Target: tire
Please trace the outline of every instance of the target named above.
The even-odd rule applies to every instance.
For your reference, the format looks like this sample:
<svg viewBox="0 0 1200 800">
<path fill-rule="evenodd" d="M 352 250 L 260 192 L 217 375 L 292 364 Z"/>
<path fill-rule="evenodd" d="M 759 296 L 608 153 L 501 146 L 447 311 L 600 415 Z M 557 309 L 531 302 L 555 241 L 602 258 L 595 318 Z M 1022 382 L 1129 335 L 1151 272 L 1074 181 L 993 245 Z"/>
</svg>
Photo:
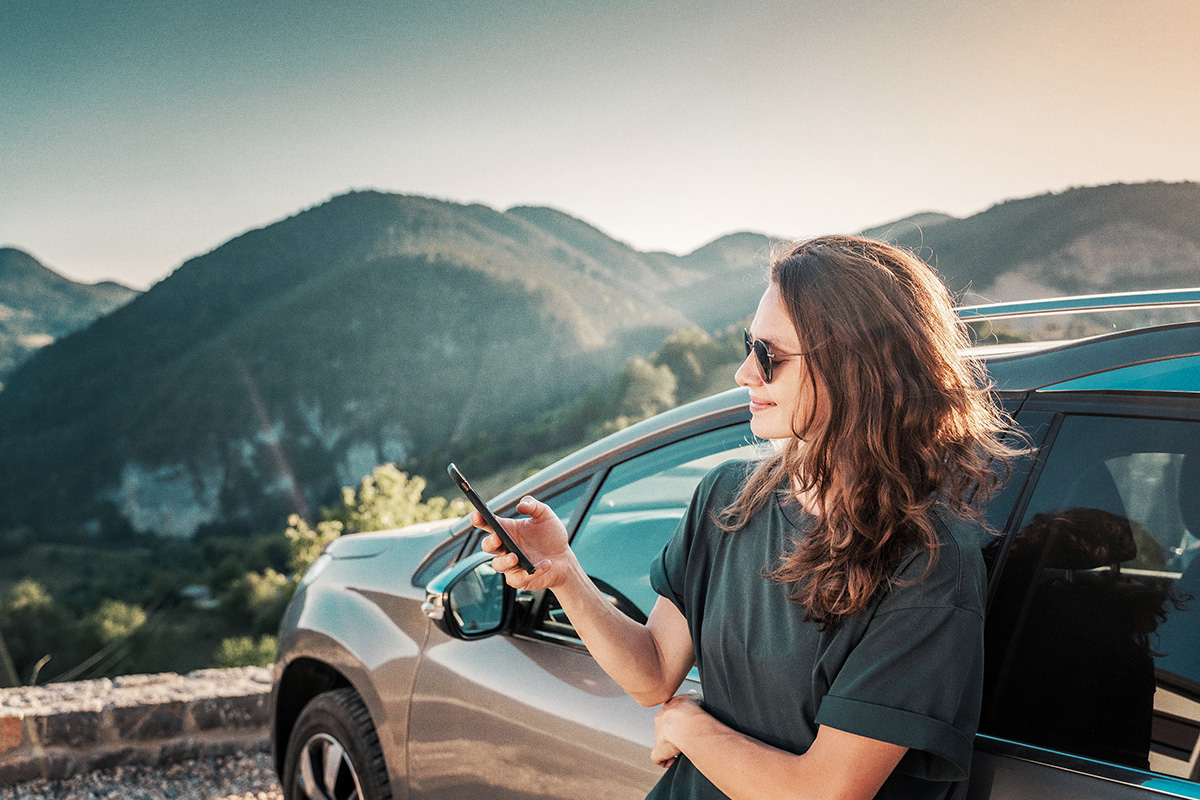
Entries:
<svg viewBox="0 0 1200 800">
<path fill-rule="evenodd" d="M 392 800 L 385 762 L 376 730 L 364 703 L 353 689 L 343 688 L 319 694 L 304 707 L 289 738 L 284 769 L 284 794 L 287 800 Z M 330 775 L 329 765 L 335 768 Z"/>
</svg>

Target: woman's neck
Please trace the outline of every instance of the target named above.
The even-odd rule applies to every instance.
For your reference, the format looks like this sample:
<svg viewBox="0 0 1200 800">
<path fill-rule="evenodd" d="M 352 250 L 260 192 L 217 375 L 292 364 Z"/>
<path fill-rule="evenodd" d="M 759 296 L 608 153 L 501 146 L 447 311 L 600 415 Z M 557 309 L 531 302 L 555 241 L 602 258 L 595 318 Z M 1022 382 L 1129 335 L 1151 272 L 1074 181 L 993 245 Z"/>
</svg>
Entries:
<svg viewBox="0 0 1200 800">
<path fill-rule="evenodd" d="M 797 477 L 793 476 L 791 480 L 792 484 L 792 494 L 795 500 L 798 502 L 805 512 L 813 516 L 821 516 L 821 511 L 819 497 L 816 492 L 815 487 L 803 488 L 800 481 Z"/>
</svg>

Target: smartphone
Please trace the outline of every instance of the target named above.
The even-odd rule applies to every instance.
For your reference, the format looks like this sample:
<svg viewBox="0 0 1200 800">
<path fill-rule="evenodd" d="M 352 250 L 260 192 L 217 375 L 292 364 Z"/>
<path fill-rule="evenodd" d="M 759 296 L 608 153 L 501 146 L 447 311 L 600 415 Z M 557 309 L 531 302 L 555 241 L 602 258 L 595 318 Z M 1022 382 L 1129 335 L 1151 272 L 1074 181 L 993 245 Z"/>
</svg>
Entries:
<svg viewBox="0 0 1200 800">
<path fill-rule="evenodd" d="M 500 522 L 472 488 L 453 463 L 447 466 L 448 474 L 486 522 L 498 536 L 508 551 L 516 555 L 518 559 L 518 566 L 530 574 L 535 573 L 535 567 L 504 529 Z"/>
</svg>

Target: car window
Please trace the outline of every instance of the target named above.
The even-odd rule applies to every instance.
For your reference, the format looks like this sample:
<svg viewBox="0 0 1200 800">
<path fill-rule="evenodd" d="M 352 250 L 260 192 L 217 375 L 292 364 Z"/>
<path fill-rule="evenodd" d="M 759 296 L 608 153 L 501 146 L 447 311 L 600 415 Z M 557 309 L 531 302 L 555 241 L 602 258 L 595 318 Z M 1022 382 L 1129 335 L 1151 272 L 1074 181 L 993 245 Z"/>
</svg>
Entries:
<svg viewBox="0 0 1200 800">
<path fill-rule="evenodd" d="M 644 454 L 613 467 L 605 479 L 572 541 L 572 547 L 585 570 L 602 588 L 620 599 L 627 600 L 643 615 L 648 615 L 657 598 L 649 579 L 650 564 L 674 532 L 699 482 L 708 471 L 719 464 L 732 459 L 748 459 L 760 454 L 765 445 L 751 434 L 748 424 L 741 424 L 692 437 Z"/>
<path fill-rule="evenodd" d="M 574 518 L 588 481 L 583 481 L 546 498 L 541 498 L 555 513 L 569 530 Z"/>
<path fill-rule="evenodd" d="M 1200 422 L 1092 416 L 1067 416 L 1063 421 L 1003 565 L 988 617 L 988 663 L 982 732 L 1012 740 L 1196 780 L 1200 733 L 1200 560 L 1196 544 L 1200 528 Z"/>
<path fill-rule="evenodd" d="M 1127 366 L 1061 382 L 1050 387 L 1053 391 L 1085 391 L 1090 390 L 1127 391 L 1177 391 L 1200 392 L 1200 356 L 1185 356 L 1164 360 Z"/>
</svg>

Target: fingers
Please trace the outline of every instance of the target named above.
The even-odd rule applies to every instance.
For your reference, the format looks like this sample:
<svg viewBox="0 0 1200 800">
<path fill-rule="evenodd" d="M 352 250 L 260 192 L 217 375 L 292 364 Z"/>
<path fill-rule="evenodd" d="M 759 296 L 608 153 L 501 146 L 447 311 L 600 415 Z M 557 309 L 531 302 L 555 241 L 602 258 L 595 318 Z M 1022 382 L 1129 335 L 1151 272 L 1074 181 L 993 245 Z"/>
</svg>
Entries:
<svg viewBox="0 0 1200 800">
<path fill-rule="evenodd" d="M 519 567 L 519 558 L 514 554 L 509 552 L 499 537 L 493 532 L 485 536 L 481 542 L 481 547 L 483 551 L 494 555 L 491 565 L 496 572 L 504 574 L 507 582 L 512 586 L 519 589 L 526 588 L 530 580 L 537 577 L 537 573 L 526 573 L 524 569 Z M 477 512 L 472 514 L 472 522 L 482 529 L 491 530 L 479 523 Z M 544 566 L 548 568 L 550 562 L 546 561 Z"/>
<path fill-rule="evenodd" d="M 508 553 L 499 537 L 494 533 L 490 533 L 481 540 L 481 546 L 484 551 L 490 553 L 497 555 L 503 555 Z"/>
<path fill-rule="evenodd" d="M 651 752 L 651 760 L 661 768 L 668 768 L 682 752 L 669 740 L 664 729 L 664 715 L 670 712 L 671 700 L 660 708 L 655 717 L 655 743 Z"/>
<path fill-rule="evenodd" d="M 518 566 L 518 560 L 491 527 L 486 525 L 478 512 L 472 512 L 470 516 L 471 523 L 488 534 L 480 541 L 483 551 L 494 556 L 491 567 L 504 575 L 507 583 L 514 588 L 535 591 L 546 588 L 563 577 L 563 570 L 551 571 L 551 561 L 544 556 L 554 556 L 558 562 L 565 563 L 561 557 L 567 549 L 566 531 L 561 522 L 550 507 L 530 496 L 524 496 L 517 504 L 514 512 L 523 516 L 501 520 L 506 533 L 516 539 L 521 549 L 532 559 L 542 557 L 542 561 L 534 564 L 535 572 L 527 573 Z M 569 552 L 565 557 L 569 560 Z"/>
<path fill-rule="evenodd" d="M 654 746 L 651 752 L 651 758 L 654 763 L 660 767 L 665 769 L 671 766 L 671 765 L 681 753 L 679 749 L 667 742 L 659 741 Z"/>
<path fill-rule="evenodd" d="M 683 694 L 679 694 L 674 696 L 665 703 L 660 710 L 659 714 L 670 709 L 676 708 L 685 704 L 692 704 L 702 708 L 702 700 L 699 694 L 693 690 Z"/>
<path fill-rule="evenodd" d="M 506 574 L 510 571 L 516 569 L 518 564 L 518 559 L 516 555 L 509 553 L 503 549 L 499 549 L 492 561 L 492 568 L 497 572 Z"/>
<path fill-rule="evenodd" d="M 517 559 L 515 554 L 506 554 L 495 557 L 492 562 L 493 569 L 504 575 L 506 582 L 514 588 L 535 591 L 550 587 L 550 572 L 552 565 L 551 560 L 544 560 L 535 566 L 535 573 L 526 573 L 524 569 L 517 566 Z"/>
<path fill-rule="evenodd" d="M 529 516 L 536 524 L 554 516 L 553 510 L 547 505 L 530 496 L 525 496 L 520 500 L 515 509 L 520 514 Z M 490 526 L 486 524 L 478 511 L 472 510 L 470 514 L 471 523 L 478 529 L 494 532 Z"/>
<path fill-rule="evenodd" d="M 548 505 L 531 496 L 527 495 L 520 500 L 516 507 L 517 512 L 528 516 L 536 523 L 542 522 L 550 518 L 554 517 L 554 512 Z"/>
</svg>

